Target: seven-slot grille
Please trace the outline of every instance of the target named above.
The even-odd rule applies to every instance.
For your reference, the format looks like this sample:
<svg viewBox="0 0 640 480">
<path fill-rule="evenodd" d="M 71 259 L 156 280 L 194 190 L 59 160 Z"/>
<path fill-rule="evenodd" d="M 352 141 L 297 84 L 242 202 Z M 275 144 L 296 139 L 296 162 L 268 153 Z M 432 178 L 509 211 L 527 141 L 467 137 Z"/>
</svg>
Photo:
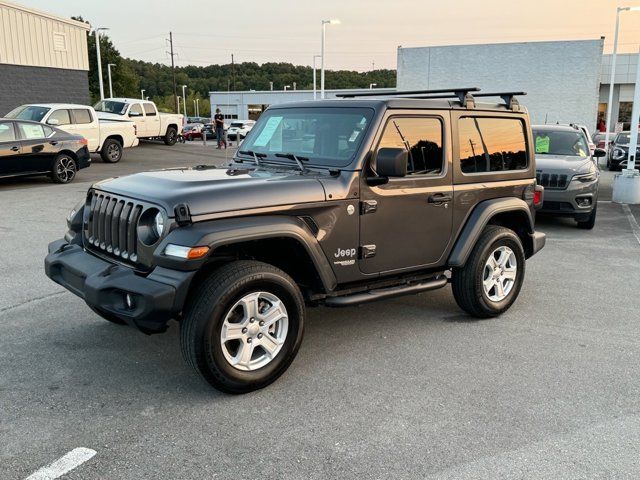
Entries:
<svg viewBox="0 0 640 480">
<path fill-rule="evenodd" d="M 553 189 L 563 189 L 567 187 L 567 183 L 568 177 L 566 174 L 554 174 L 544 173 L 540 171 L 536 171 L 536 178 L 538 185 L 541 185 L 546 188 Z"/>
<path fill-rule="evenodd" d="M 85 230 L 85 240 L 88 247 L 102 251 L 126 261 L 137 263 L 137 253 L 138 244 L 137 231 L 137 225 L 144 206 L 131 200 L 95 191 L 92 196 L 89 214 Z"/>
</svg>

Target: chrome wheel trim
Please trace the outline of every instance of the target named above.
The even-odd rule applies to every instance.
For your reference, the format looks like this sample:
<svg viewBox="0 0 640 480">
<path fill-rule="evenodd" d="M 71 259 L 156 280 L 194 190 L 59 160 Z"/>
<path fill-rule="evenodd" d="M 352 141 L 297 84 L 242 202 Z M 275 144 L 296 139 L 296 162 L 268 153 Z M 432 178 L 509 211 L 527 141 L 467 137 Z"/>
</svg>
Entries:
<svg viewBox="0 0 640 480">
<path fill-rule="evenodd" d="M 120 156 L 120 149 L 118 144 L 112 143 L 108 146 L 107 153 L 108 157 L 112 160 L 118 160 Z"/>
<path fill-rule="evenodd" d="M 499 302 L 505 299 L 512 290 L 516 280 L 518 267 L 516 256 L 512 249 L 506 246 L 500 246 L 493 251 L 489 256 L 485 264 L 483 271 L 483 290 L 488 299 L 494 302 Z"/>
<path fill-rule="evenodd" d="M 76 172 L 76 168 L 75 163 L 71 158 L 67 157 L 61 157 L 56 168 L 56 172 L 59 179 L 66 183 L 71 181 L 75 176 Z"/>
<path fill-rule="evenodd" d="M 230 365 L 239 370 L 246 371 L 254 371 L 267 365 L 277 356 L 285 342 L 288 329 L 288 317 L 285 305 L 276 295 L 268 292 L 259 291 L 246 294 L 229 309 L 223 322 L 220 334 L 220 343 L 224 357 Z"/>
</svg>

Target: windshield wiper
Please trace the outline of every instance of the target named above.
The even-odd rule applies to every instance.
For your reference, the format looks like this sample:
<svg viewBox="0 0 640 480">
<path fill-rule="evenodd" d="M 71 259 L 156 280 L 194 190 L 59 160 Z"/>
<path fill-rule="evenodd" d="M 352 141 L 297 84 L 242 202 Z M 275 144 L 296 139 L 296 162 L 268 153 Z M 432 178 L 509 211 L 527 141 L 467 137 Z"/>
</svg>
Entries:
<svg viewBox="0 0 640 480">
<path fill-rule="evenodd" d="M 254 161 L 257 166 L 260 166 L 260 158 L 264 158 L 268 156 L 267 155 L 263 153 L 257 153 L 253 151 L 247 150 L 249 151 L 238 151 L 238 153 L 245 155 L 253 156 Z"/>
<path fill-rule="evenodd" d="M 292 160 L 294 160 L 297 164 L 302 172 L 306 172 L 306 169 L 302 161 L 308 161 L 309 159 L 308 157 L 296 156 L 295 154 L 291 153 L 276 153 L 275 156 L 281 158 L 286 158 Z"/>
</svg>

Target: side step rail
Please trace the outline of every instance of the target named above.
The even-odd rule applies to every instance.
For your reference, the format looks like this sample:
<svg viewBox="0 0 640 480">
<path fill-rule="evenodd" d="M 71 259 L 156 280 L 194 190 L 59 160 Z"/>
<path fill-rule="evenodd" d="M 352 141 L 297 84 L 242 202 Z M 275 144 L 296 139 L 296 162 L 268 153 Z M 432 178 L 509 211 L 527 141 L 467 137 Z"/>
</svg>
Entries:
<svg viewBox="0 0 640 480">
<path fill-rule="evenodd" d="M 444 287 L 448 283 L 448 279 L 444 275 L 442 277 L 424 282 L 413 284 L 384 288 L 343 296 L 325 298 L 324 305 L 331 307 L 343 307 L 357 305 L 371 302 L 379 300 L 386 299 L 433 290 Z"/>
</svg>

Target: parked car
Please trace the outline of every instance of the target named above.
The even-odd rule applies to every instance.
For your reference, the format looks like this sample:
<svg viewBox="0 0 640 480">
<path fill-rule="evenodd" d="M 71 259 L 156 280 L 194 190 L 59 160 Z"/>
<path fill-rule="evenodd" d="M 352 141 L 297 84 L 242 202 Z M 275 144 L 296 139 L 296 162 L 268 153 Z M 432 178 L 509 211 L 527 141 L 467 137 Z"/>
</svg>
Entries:
<svg viewBox="0 0 640 480">
<path fill-rule="evenodd" d="M 590 154 L 593 155 L 595 151 L 596 145 L 592 138 L 592 137 L 588 129 L 585 125 L 575 124 L 570 124 L 570 126 L 575 127 L 582 131 L 585 136 L 587 143 L 589 147 Z"/>
<path fill-rule="evenodd" d="M 248 133 L 252 129 L 256 122 L 257 121 L 251 120 L 244 120 L 240 121 L 234 120 L 230 125 L 227 131 L 227 138 L 230 140 L 237 140 L 238 135 L 240 140 L 245 138 Z"/>
<path fill-rule="evenodd" d="M 202 138 L 202 132 L 204 125 L 200 123 L 196 123 L 194 124 L 188 124 L 184 126 L 182 135 L 186 140 L 191 141 L 195 139 Z"/>
<path fill-rule="evenodd" d="M 606 156 L 606 151 L 597 148 L 592 156 L 584 132 L 576 126 L 552 125 L 532 126 L 536 155 L 536 182 L 544 187 L 544 199 L 540 213 L 544 213 L 575 218 L 579 228 L 592 229 L 596 221 L 599 178 L 600 174 L 597 164 L 592 157 Z"/>
<path fill-rule="evenodd" d="M 127 98 L 108 98 L 97 103 L 94 107 L 100 118 L 115 119 L 130 119 L 135 122 L 137 129 L 137 136 L 141 139 L 150 139 L 161 138 L 166 145 L 173 145 L 177 142 L 178 134 L 182 134 L 183 119 L 183 115 L 177 114 L 163 113 L 159 112 L 154 102 Z"/>
<path fill-rule="evenodd" d="M 0 118 L 0 178 L 10 177 L 47 175 L 56 183 L 69 183 L 74 179 L 78 170 L 89 167 L 91 162 L 87 139 L 38 122 Z"/>
<path fill-rule="evenodd" d="M 214 124 L 210 123 L 208 123 L 204 125 L 203 130 L 203 135 L 206 135 L 206 139 L 209 140 L 213 140 L 217 139 Z"/>
<path fill-rule="evenodd" d="M 47 276 L 80 297 L 106 321 L 135 326 L 150 334 L 165 331 L 171 317 L 180 320 L 180 340 L 185 360 L 210 384 L 228 393 L 242 393 L 261 388 L 276 380 L 293 361 L 304 337 L 305 305 L 349 306 L 452 286 L 453 296 L 460 307 L 475 318 L 495 317 L 507 311 L 517 299 L 524 280 L 526 259 L 544 247 L 545 235 L 535 231 L 535 211 L 543 192 L 535 183 L 535 166 L 528 114 L 510 94 L 502 94 L 506 104 L 477 103 L 470 90 L 450 92 L 451 100 L 415 99 L 416 92 L 393 92 L 402 98 L 309 101 L 271 106 L 248 135 L 229 168 L 197 167 L 141 173 L 99 182 L 90 188 L 85 199 L 71 212 L 66 237 L 52 242 L 44 264 Z"/>
<path fill-rule="evenodd" d="M 630 137 L 631 133 L 628 131 L 624 132 L 621 132 L 615 135 L 608 153 L 607 164 L 608 169 L 612 171 L 619 171 L 626 167 L 628 162 Z M 640 143 L 636 149 L 635 168 L 640 168 L 640 158 L 637 157 L 640 155 Z"/>
<path fill-rule="evenodd" d="M 69 133 L 81 135 L 88 140 L 88 147 L 90 152 L 100 154 L 104 162 L 115 163 L 123 159 L 124 149 L 137 146 L 139 141 L 136 135 L 136 128 L 135 123 L 125 119 L 119 120 L 99 119 L 93 108 L 88 106 L 71 104 L 55 104 L 31 104 L 18 107 L 7 114 L 6 118 L 36 121 L 59 128 Z"/>
</svg>

